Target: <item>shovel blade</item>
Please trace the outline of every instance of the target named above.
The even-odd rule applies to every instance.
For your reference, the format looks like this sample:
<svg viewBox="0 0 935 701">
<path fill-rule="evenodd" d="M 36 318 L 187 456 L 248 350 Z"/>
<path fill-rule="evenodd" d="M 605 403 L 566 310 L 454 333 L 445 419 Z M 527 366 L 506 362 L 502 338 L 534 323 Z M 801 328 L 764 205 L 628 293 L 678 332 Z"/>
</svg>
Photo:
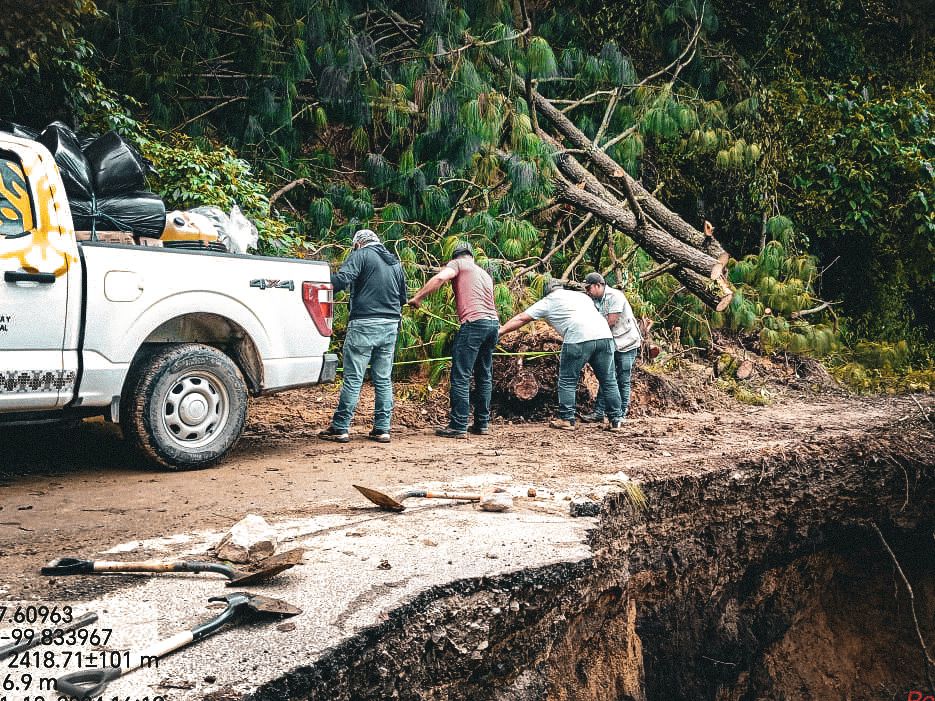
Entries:
<svg viewBox="0 0 935 701">
<path fill-rule="evenodd" d="M 405 506 L 400 502 L 388 495 L 373 489 L 357 485 L 353 485 L 360 493 L 373 503 L 383 509 L 393 511 L 400 512 L 404 510 Z"/>
<path fill-rule="evenodd" d="M 302 613 L 302 610 L 282 600 L 264 596 L 243 592 L 242 594 L 250 599 L 245 606 L 256 613 L 288 617 L 294 616 Z"/>
<path fill-rule="evenodd" d="M 236 586 L 249 585 L 264 582 L 283 571 L 289 569 L 302 562 L 304 552 L 304 548 L 295 548 L 272 556 L 259 562 L 255 571 L 251 572 L 237 572 L 237 575 L 227 582 L 227 586 Z"/>
</svg>

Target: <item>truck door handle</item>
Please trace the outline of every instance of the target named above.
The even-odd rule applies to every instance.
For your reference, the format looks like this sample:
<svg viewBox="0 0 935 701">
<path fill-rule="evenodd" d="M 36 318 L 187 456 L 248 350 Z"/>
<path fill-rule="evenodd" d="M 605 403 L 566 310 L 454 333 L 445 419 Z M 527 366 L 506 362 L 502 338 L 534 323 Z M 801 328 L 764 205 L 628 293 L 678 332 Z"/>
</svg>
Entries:
<svg viewBox="0 0 935 701">
<path fill-rule="evenodd" d="M 31 273 L 19 271 L 4 271 L 4 280 L 9 283 L 24 282 L 34 282 L 42 284 L 53 284 L 56 280 L 56 276 L 52 273 Z"/>
</svg>

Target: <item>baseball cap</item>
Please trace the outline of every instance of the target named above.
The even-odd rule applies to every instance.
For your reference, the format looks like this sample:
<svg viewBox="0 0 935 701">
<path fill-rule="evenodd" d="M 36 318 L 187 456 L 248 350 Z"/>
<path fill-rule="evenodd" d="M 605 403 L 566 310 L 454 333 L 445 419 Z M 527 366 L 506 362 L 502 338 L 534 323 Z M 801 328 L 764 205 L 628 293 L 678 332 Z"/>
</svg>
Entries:
<svg viewBox="0 0 935 701">
<path fill-rule="evenodd" d="M 542 293 L 542 298 L 546 297 L 552 292 L 556 290 L 564 288 L 563 281 L 560 279 L 554 278 L 550 278 L 545 281 L 543 286 Z"/>
<path fill-rule="evenodd" d="M 452 258 L 456 258 L 462 255 L 470 255 L 473 257 L 474 253 L 472 245 L 467 241 L 461 241 L 456 244 L 453 250 L 452 254 Z"/>
<path fill-rule="evenodd" d="M 605 280 L 601 274 L 595 271 L 592 271 L 585 276 L 583 283 L 586 286 L 594 284 L 598 284 L 602 285 L 605 284 Z"/>
</svg>

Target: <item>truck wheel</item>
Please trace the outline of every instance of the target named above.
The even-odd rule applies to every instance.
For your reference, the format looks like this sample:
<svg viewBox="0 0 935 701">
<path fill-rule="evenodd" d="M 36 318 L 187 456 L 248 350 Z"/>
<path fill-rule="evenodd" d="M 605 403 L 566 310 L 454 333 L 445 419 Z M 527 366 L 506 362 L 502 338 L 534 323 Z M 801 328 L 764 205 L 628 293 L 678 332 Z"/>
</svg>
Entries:
<svg viewBox="0 0 935 701">
<path fill-rule="evenodd" d="M 169 469 L 196 469 L 208 467 L 218 462 L 238 441 L 245 425 L 247 409 L 247 392 L 245 383 L 237 367 L 226 355 L 215 348 L 199 344 L 155 346 L 152 351 L 142 354 L 134 364 L 121 399 L 120 421 L 124 436 L 152 460 Z"/>
</svg>

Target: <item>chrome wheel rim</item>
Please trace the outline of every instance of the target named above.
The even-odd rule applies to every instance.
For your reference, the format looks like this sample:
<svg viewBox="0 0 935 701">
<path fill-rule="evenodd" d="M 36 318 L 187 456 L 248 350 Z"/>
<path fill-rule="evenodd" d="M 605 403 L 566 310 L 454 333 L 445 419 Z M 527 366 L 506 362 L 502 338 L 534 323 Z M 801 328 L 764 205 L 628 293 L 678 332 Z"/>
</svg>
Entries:
<svg viewBox="0 0 935 701">
<path fill-rule="evenodd" d="M 230 410 L 230 400 L 225 386 L 215 375 L 203 371 L 186 373 L 174 381 L 164 398 L 162 412 L 163 422 L 168 435 L 179 445 L 186 449 L 196 449 L 211 443 L 227 424 Z"/>
</svg>

